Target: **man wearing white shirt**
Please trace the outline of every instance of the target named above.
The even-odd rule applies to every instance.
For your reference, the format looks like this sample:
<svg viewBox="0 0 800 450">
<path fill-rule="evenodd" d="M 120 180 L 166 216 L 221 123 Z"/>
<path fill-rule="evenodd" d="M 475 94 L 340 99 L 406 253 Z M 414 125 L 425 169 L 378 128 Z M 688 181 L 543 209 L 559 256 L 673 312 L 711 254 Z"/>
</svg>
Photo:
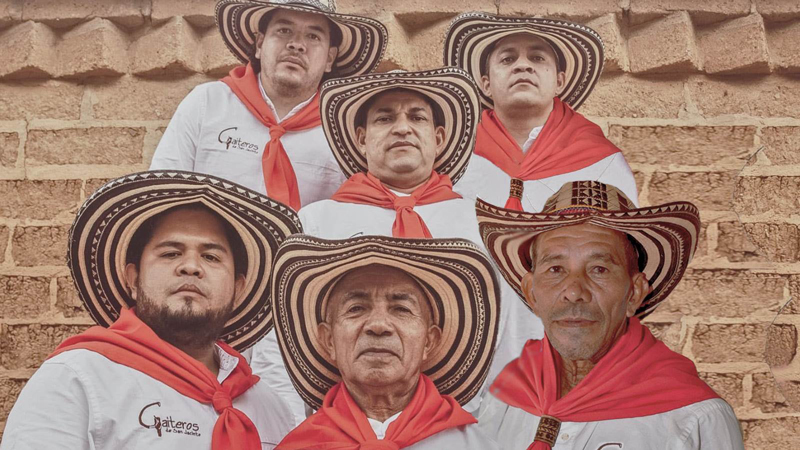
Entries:
<svg viewBox="0 0 800 450">
<path fill-rule="evenodd" d="M 318 92 L 321 80 L 328 76 L 358 75 L 375 69 L 382 56 L 387 38 L 385 27 L 377 21 L 357 16 L 336 14 L 334 9 L 315 0 L 279 0 L 268 2 L 221 0 L 216 7 L 217 23 L 224 40 L 231 51 L 247 65 L 235 68 L 222 80 L 197 86 L 180 104 L 157 148 L 150 169 L 177 169 L 212 174 L 241 184 L 298 210 L 301 206 L 330 196 L 344 180 L 328 147 L 320 126 Z"/>
<path fill-rule="evenodd" d="M 638 198 L 634 177 L 620 150 L 605 138 L 600 128 L 575 111 L 591 92 L 602 71 L 603 49 L 599 35 L 588 27 L 558 20 L 521 17 L 505 17 L 476 12 L 461 14 L 453 20 L 445 41 L 445 64 L 463 68 L 479 81 L 484 108 L 476 139 L 475 154 L 465 175 L 455 190 L 468 198 L 480 198 L 498 206 L 531 212 L 539 212 L 547 198 L 569 180 L 594 180 L 616 186 L 636 203 Z"/>
<path fill-rule="evenodd" d="M 98 325 L 65 340 L 28 381 L 9 415 L 0 448 L 6 450 L 67 448 L 72 450 L 163 449 L 255 450 L 272 449 L 295 426 L 289 408 L 265 383 L 259 381 L 238 351 L 254 343 L 269 330 L 271 314 L 267 258 L 287 235 L 300 231 L 296 215 L 278 203 L 236 185 L 226 184 L 219 178 L 183 172 L 169 174 L 145 172 L 113 180 L 100 188 L 82 207 L 71 230 L 68 260 L 82 301 Z"/>
<path fill-rule="evenodd" d="M 700 378 L 691 360 L 670 350 L 639 321 L 664 300 L 680 280 L 697 247 L 700 221 L 696 206 L 685 201 L 638 209 L 618 188 L 594 181 L 575 181 L 566 184 L 547 201 L 542 212 L 537 214 L 496 207 L 479 200 L 476 208 L 484 242 L 506 280 L 544 323 L 545 338 L 529 340 L 519 357 L 507 365 L 494 382 L 481 408 L 478 425 L 503 448 L 548 450 L 633 448 L 644 450 L 743 450 L 742 434 L 732 408 Z"/>
</svg>

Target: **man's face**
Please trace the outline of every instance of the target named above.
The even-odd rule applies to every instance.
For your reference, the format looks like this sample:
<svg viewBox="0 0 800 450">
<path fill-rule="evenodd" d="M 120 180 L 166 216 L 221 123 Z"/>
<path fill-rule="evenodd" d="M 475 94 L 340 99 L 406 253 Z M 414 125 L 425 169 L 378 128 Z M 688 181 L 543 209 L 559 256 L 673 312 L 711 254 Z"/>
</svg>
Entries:
<svg viewBox="0 0 800 450">
<path fill-rule="evenodd" d="M 423 362 L 438 343 L 441 333 L 440 329 L 432 323 L 430 305 L 426 295 L 413 279 L 400 270 L 379 265 L 358 269 L 345 275 L 337 284 L 331 293 L 327 307 L 326 322 L 319 325 L 319 332 L 321 340 L 328 350 L 346 384 L 358 386 L 362 390 L 377 390 L 408 387 L 416 384 Z"/>
<path fill-rule="evenodd" d="M 556 55 L 551 46 L 541 38 L 525 33 L 517 33 L 499 40 L 488 59 L 488 73 L 480 78 L 483 91 L 493 100 L 495 109 L 502 111 L 507 108 L 542 107 L 552 104 L 552 100 L 563 86 L 565 82 L 565 72 L 558 72 Z"/>
<path fill-rule="evenodd" d="M 537 237 L 533 271 L 523 277 L 523 291 L 535 314 L 541 318 L 549 340 L 562 357 L 568 360 L 595 360 L 607 352 L 624 329 L 624 322 L 632 316 L 650 290 L 644 274 L 640 273 L 630 274 L 626 265 L 625 242 L 626 237 L 620 232 L 589 224 L 582 224 L 560 228 L 543 233 Z"/>
<path fill-rule="evenodd" d="M 318 14 L 276 9 L 263 35 L 259 33 L 256 43 L 256 54 L 260 60 L 262 81 L 273 88 L 272 90 L 289 94 L 309 90 L 316 90 L 324 74 L 330 71 L 337 53 L 337 48 L 330 46 L 330 22 L 323 16 Z"/>
<path fill-rule="evenodd" d="M 411 91 L 402 89 L 388 91 L 378 95 L 367 112 L 365 127 L 358 127 L 356 131 L 357 148 L 366 157 L 369 172 L 382 181 L 416 180 L 427 177 L 431 173 L 436 157 L 445 148 L 445 127 L 435 125 L 433 111 L 421 94 Z"/>
<path fill-rule="evenodd" d="M 235 275 L 234 256 L 222 225 L 217 217 L 204 210 L 179 210 L 167 214 L 159 220 L 148 243 L 144 247 L 139 265 L 131 264 L 126 265 L 126 275 L 133 299 L 137 301 L 137 315 L 164 339 L 172 343 L 171 337 L 179 335 L 176 340 L 191 340 L 192 335 L 203 336 L 204 329 L 215 332 L 206 337 L 212 341 L 218 337 L 234 305 L 234 298 L 244 285 L 244 277 Z M 209 319 L 214 319 L 212 323 L 204 323 Z"/>
</svg>

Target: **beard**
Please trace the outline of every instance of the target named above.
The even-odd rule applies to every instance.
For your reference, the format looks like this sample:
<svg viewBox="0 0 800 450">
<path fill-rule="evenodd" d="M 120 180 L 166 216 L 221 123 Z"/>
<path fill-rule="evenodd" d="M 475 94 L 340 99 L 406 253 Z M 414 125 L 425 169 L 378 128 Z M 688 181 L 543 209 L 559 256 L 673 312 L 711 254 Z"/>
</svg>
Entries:
<svg viewBox="0 0 800 450">
<path fill-rule="evenodd" d="M 181 350 L 206 348 L 219 339 L 230 316 L 233 309 L 233 301 L 228 302 L 226 306 L 220 309 L 210 309 L 199 313 L 192 311 L 188 304 L 184 305 L 179 311 L 175 311 L 164 305 L 157 304 L 142 290 L 142 286 L 137 281 L 139 297 L 135 307 L 137 317 L 152 329 L 158 337 Z"/>
</svg>

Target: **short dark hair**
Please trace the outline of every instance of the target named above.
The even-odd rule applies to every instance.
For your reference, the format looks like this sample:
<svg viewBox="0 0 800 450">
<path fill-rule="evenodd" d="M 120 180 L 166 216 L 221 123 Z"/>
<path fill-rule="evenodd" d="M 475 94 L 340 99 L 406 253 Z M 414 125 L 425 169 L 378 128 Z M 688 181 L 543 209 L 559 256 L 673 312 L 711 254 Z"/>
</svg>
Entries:
<svg viewBox="0 0 800 450">
<path fill-rule="evenodd" d="M 488 71 L 489 61 L 496 48 L 498 42 L 499 42 L 503 39 L 499 39 L 488 45 L 481 55 L 480 66 L 481 76 L 488 75 Z M 566 72 L 566 62 L 564 57 L 559 50 L 548 41 L 546 39 L 542 38 L 550 47 L 555 52 L 557 72 Z"/>
<path fill-rule="evenodd" d="M 625 264 L 628 274 L 632 276 L 643 270 L 644 262 L 643 258 L 644 254 L 643 250 L 640 244 L 628 234 L 617 231 L 617 232 L 622 234 L 625 238 L 623 241 L 623 249 L 625 257 Z M 538 234 L 532 238 L 529 255 L 531 259 L 531 267 L 530 271 L 533 271 L 535 267 L 536 257 L 536 250 L 538 238 L 542 234 Z"/>
<path fill-rule="evenodd" d="M 211 214 L 222 224 L 226 238 L 231 249 L 234 263 L 234 269 L 236 276 L 245 275 L 248 268 L 247 252 L 241 237 L 230 222 L 204 204 L 198 203 L 191 203 L 174 207 L 159 213 L 145 220 L 134 234 L 126 252 L 126 264 L 133 264 L 139 269 L 144 248 L 151 240 L 161 221 L 169 214 L 180 211 L 203 211 Z"/>
<path fill-rule="evenodd" d="M 338 47 L 342 44 L 343 36 L 341 30 L 334 22 L 325 16 L 324 16 L 329 25 L 329 47 Z M 258 32 L 264 34 L 274 14 L 280 8 L 276 8 L 264 14 L 260 19 L 258 25 Z M 256 47 L 254 42 L 251 52 L 248 56 L 250 62 L 256 75 L 260 73 L 261 67 L 257 53 Z M 326 80 L 330 73 L 323 74 L 322 82 Z"/>
<path fill-rule="evenodd" d="M 444 114 L 440 106 L 432 99 L 428 96 L 415 90 L 407 88 L 400 87 L 386 90 L 374 95 L 361 105 L 355 115 L 354 124 L 356 129 L 360 127 L 366 128 L 367 118 L 368 113 L 379 97 L 391 92 L 401 91 L 407 93 L 416 95 L 422 98 L 432 110 L 434 126 L 444 126 L 445 123 Z"/>
</svg>

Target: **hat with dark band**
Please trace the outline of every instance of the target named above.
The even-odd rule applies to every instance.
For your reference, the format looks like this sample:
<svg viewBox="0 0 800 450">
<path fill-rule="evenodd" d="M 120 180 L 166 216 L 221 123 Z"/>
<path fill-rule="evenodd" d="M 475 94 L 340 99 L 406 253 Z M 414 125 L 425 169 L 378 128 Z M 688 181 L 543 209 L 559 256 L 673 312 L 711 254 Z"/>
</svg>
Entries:
<svg viewBox="0 0 800 450">
<path fill-rule="evenodd" d="M 324 15 L 341 30 L 342 39 L 330 75 L 334 77 L 361 75 L 375 70 L 383 56 L 388 39 L 388 33 L 384 25 L 376 20 L 360 16 L 336 13 L 333 0 L 324 3 L 317 0 L 285 0 L 263 1 L 241 0 L 221 0 L 216 4 L 215 20 L 225 43 L 232 53 L 242 62 L 248 62 L 250 55 L 254 53 L 259 23 L 265 14 L 277 8 L 294 11 Z"/>
<path fill-rule="evenodd" d="M 532 270 L 531 247 L 535 236 L 558 228 L 586 223 L 622 232 L 628 236 L 638 253 L 639 271 L 645 274 L 652 288 L 636 312 L 637 317 L 642 318 L 652 312 L 660 302 L 664 300 L 681 279 L 697 247 L 700 222 L 698 210 L 691 202 L 677 202 L 638 209 L 623 193 L 613 186 L 593 181 L 576 181 L 564 184 L 560 190 L 548 199 L 541 213 L 528 213 L 496 207 L 478 199 L 476 209 L 481 236 L 488 250 L 504 277 L 515 290 L 526 305 L 521 285 L 523 276 Z"/>
<path fill-rule="evenodd" d="M 320 93 L 320 104 L 323 130 L 341 168 L 348 177 L 360 172 L 367 172 L 367 161 L 356 145 L 356 117 L 361 107 L 376 95 L 394 89 L 401 88 L 417 92 L 433 101 L 439 108 L 443 116 L 445 133 L 445 148 L 436 158 L 433 169 L 440 174 L 449 176 L 454 185 L 464 172 L 472 153 L 480 108 L 478 89 L 471 77 L 463 70 L 453 67 L 432 70 L 413 72 L 397 71 L 345 78 L 333 79 L 323 83 Z"/>
<path fill-rule="evenodd" d="M 566 21 L 542 18 L 510 16 L 501 16 L 480 12 L 468 12 L 454 18 L 446 34 L 444 46 L 444 64 L 463 68 L 476 80 L 480 80 L 488 57 L 497 42 L 506 37 L 514 34 L 525 33 L 542 38 L 552 47 L 556 54 L 560 68 L 566 72 L 565 85 L 558 95 L 561 100 L 576 109 L 585 101 L 599 79 L 604 63 L 603 43 L 599 35 L 591 28 Z M 481 91 L 481 101 L 486 108 L 493 108 L 493 100 Z"/>
<path fill-rule="evenodd" d="M 240 351 L 252 346 L 272 328 L 272 304 L 269 299 L 269 274 L 275 253 L 286 236 L 303 231 L 299 219 L 291 208 L 241 186 L 216 177 L 181 171 L 150 171 L 128 175 L 108 182 L 90 195 L 78 212 L 69 234 L 68 263 L 79 295 L 96 324 L 108 327 L 116 320 L 122 309 L 135 306 L 135 302 L 130 296 L 124 274 L 128 249 L 135 232 L 147 219 L 177 206 L 199 203 L 207 207 L 229 222 L 239 235 L 247 254 L 246 285 L 236 300 L 240 301 L 225 326 L 221 339 Z"/>
<path fill-rule="evenodd" d="M 344 275 L 360 268 L 382 265 L 401 270 L 418 282 L 430 300 L 434 323 L 442 329 L 440 343 L 423 362 L 422 370 L 434 383 L 442 394 L 452 395 L 462 406 L 474 397 L 485 380 L 497 341 L 499 306 L 499 288 L 490 260 L 475 244 L 463 239 L 409 239 L 375 236 L 366 236 L 342 240 L 325 240 L 305 235 L 296 235 L 287 239 L 278 251 L 273 269 L 272 293 L 276 324 L 276 334 L 290 378 L 301 397 L 315 409 L 319 408 L 327 391 L 340 380 L 340 373 L 324 346 L 319 341 L 318 324 L 325 320 L 327 301 L 333 287 Z"/>
</svg>

